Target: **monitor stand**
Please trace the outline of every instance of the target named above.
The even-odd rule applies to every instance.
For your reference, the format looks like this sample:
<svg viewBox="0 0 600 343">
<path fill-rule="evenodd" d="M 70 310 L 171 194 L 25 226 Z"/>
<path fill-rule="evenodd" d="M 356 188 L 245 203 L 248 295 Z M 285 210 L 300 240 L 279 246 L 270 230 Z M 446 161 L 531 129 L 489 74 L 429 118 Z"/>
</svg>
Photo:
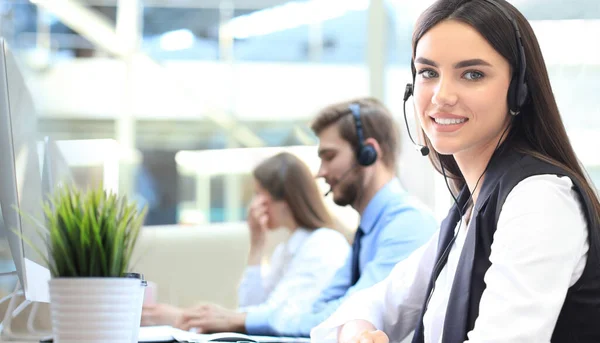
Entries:
<svg viewBox="0 0 600 343">
<path fill-rule="evenodd" d="M 19 298 L 23 297 L 24 293 L 18 280 L 14 291 L 6 296 L 0 299 L 0 304 L 3 304 L 8 301 L 8 307 L 5 313 L 4 317 L 0 323 L 0 338 L 5 341 L 38 342 L 43 339 L 46 339 L 52 336 L 51 332 L 40 330 L 35 327 L 35 319 L 39 307 L 39 303 L 30 301 L 26 299 L 19 303 Z M 32 306 L 31 310 L 27 319 L 26 332 L 13 332 L 11 326 L 13 320 L 30 305 Z M 6 273 L 0 273 L 0 277 L 17 276 L 16 271 Z"/>
</svg>

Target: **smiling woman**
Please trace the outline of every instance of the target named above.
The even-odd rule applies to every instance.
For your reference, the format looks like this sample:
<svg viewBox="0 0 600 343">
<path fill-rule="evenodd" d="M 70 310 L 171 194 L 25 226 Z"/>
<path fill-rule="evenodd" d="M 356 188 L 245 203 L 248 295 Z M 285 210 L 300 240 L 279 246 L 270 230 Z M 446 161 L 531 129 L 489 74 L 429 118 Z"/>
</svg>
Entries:
<svg viewBox="0 0 600 343">
<path fill-rule="evenodd" d="M 514 342 L 600 342 L 600 214 L 600 204 L 575 155 L 557 107 L 542 54 L 531 26 L 520 12 L 505 0 L 438 0 L 418 20 L 413 37 L 413 87 L 415 111 L 422 128 L 431 161 L 460 192 L 451 191 L 455 201 L 437 236 L 395 268 L 386 280 L 348 300 L 335 314 L 310 334 L 317 343 L 331 336 L 344 343 L 363 342 L 377 343 L 400 342 L 414 329 L 413 343 Z"/>
<path fill-rule="evenodd" d="M 467 161 L 482 154 L 490 156 L 498 141 L 500 136 L 509 124 L 510 117 L 505 115 L 508 111 L 506 100 L 508 87 L 511 77 L 511 68 L 507 60 L 490 46 L 482 35 L 470 25 L 459 21 L 445 21 L 435 26 L 420 40 L 416 50 L 415 66 L 417 75 L 414 83 L 415 106 L 422 127 L 434 151 L 444 155 L 454 154 L 455 158 Z"/>
</svg>

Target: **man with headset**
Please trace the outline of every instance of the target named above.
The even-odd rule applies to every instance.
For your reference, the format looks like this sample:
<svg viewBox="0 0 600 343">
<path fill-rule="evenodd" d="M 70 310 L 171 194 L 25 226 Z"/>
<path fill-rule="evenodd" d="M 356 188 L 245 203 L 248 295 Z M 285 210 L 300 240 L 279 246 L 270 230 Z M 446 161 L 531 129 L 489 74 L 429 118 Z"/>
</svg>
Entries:
<svg viewBox="0 0 600 343">
<path fill-rule="evenodd" d="M 429 240 L 438 227 L 432 213 L 402 188 L 395 172 L 400 140 L 398 129 L 388 109 L 376 99 L 364 98 L 330 105 L 319 112 L 311 126 L 320 141 L 318 151 L 321 162 L 318 177 L 323 177 L 330 187 L 334 202 L 341 206 L 351 205 L 361 216 L 350 255 L 346 263 L 337 273 L 316 302 L 301 309 L 285 307 L 270 313 L 248 313 L 245 320 L 245 328 L 248 333 L 258 335 L 309 336 L 310 330 L 331 315 L 350 294 L 373 285 L 386 277 L 395 265 Z"/>
</svg>

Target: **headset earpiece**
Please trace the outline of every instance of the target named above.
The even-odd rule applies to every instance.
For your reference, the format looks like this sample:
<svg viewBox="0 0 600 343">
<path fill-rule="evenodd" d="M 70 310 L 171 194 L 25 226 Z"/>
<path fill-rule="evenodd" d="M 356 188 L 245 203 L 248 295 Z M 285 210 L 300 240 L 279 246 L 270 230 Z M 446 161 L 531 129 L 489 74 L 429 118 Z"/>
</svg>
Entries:
<svg viewBox="0 0 600 343">
<path fill-rule="evenodd" d="M 365 167 L 374 164 L 377 159 L 377 152 L 372 144 L 364 144 L 365 138 L 364 140 L 363 128 L 360 116 L 360 104 L 354 103 L 349 105 L 349 108 L 353 115 L 356 129 L 358 144 L 356 152 L 356 156 L 358 164 Z"/>
<path fill-rule="evenodd" d="M 516 21 L 512 15 L 507 10 L 494 0 L 484 0 L 486 1 L 499 9 L 503 14 L 511 23 L 513 26 L 518 52 L 517 70 L 513 75 L 508 91 L 507 100 L 508 105 L 511 115 L 515 116 L 519 114 L 529 95 L 528 86 L 525 79 L 527 66 L 525 52 L 520 31 Z"/>
</svg>

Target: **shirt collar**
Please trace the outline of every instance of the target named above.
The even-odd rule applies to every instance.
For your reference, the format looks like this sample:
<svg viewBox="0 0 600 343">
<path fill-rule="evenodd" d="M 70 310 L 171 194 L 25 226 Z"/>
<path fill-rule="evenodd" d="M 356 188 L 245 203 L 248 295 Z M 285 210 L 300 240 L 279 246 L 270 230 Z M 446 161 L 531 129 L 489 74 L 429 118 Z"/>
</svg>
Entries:
<svg viewBox="0 0 600 343">
<path fill-rule="evenodd" d="M 360 226 L 364 234 L 368 234 L 372 229 L 383 212 L 389 200 L 401 196 L 404 192 L 399 180 L 395 177 L 381 188 L 370 201 L 364 211 L 360 221 Z"/>
</svg>

